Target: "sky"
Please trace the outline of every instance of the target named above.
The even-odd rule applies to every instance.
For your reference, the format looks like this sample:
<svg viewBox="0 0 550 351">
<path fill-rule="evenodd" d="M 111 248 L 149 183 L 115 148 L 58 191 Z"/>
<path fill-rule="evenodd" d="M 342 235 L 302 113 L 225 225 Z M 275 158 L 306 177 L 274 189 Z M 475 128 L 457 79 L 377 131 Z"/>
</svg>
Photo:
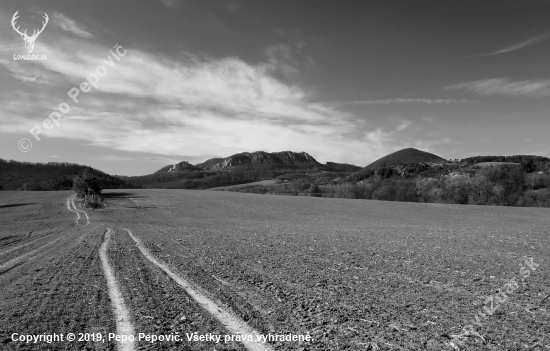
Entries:
<svg viewBox="0 0 550 351">
<path fill-rule="evenodd" d="M 176 162 L 198 163 L 213 157 L 226 157 L 239 152 L 305 151 L 322 163 L 329 161 L 365 166 L 384 155 L 410 146 L 450 159 L 481 155 L 533 154 L 550 157 L 550 20 L 550 0 L 457 0 L 441 1 L 379 0 L 147 0 L 71 1 L 1 0 L 0 13 L 0 158 L 32 162 L 67 162 L 85 164 L 114 175 L 145 175 Z M 24 39 L 14 28 L 28 35 L 42 28 L 46 13 L 49 21 L 37 37 L 32 55 L 43 60 L 21 60 L 27 53 Z"/>
</svg>

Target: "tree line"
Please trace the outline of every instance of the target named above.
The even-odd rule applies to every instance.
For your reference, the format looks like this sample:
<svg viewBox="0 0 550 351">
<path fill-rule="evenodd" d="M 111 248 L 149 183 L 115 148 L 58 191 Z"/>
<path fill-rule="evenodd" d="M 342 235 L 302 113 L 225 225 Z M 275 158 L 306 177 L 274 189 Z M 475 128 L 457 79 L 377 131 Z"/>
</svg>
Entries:
<svg viewBox="0 0 550 351">
<path fill-rule="evenodd" d="M 500 166 L 480 168 L 474 171 L 459 171 L 435 177 L 418 177 L 413 179 L 403 178 L 393 176 L 386 178 L 378 176 L 371 177 L 366 181 L 358 183 L 346 182 L 328 186 L 322 189 L 325 197 L 333 197 L 414 202 L 462 204 L 515 206 L 527 206 L 550 207 L 550 175 L 546 173 L 526 173 L 524 168 L 520 166 Z"/>
<path fill-rule="evenodd" d="M 90 167 L 71 163 L 52 162 L 48 163 L 34 163 L 14 161 L 7 161 L 0 158 L 0 189 L 9 190 L 38 191 L 46 191 L 69 190 L 73 189 L 74 183 L 74 177 L 88 171 L 92 173 L 101 180 L 104 188 L 116 189 L 125 188 L 137 188 L 134 185 Z"/>
<path fill-rule="evenodd" d="M 487 167 L 476 169 L 456 169 L 446 173 L 429 171 L 430 176 L 415 176 L 389 168 L 368 171 L 368 177 L 359 182 L 355 182 L 351 178 L 347 181 L 331 182 L 320 185 L 305 178 L 296 178 L 291 182 L 281 182 L 275 185 L 267 186 L 258 185 L 240 188 L 226 189 L 232 191 L 262 194 L 300 196 L 317 196 L 322 197 L 412 202 L 512 206 L 550 207 L 550 177 L 549 173 L 530 172 L 523 165 L 509 166 Z"/>
</svg>

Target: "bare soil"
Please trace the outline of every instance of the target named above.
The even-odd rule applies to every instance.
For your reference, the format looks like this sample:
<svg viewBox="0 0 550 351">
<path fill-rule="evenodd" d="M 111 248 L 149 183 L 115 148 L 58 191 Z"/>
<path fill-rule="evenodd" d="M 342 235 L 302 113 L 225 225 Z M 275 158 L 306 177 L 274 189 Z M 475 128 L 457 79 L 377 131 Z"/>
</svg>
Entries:
<svg viewBox="0 0 550 351">
<path fill-rule="evenodd" d="M 0 192 L 0 268 L 0 348 L 8 350 L 114 350 L 117 344 L 92 342 L 27 345 L 10 340 L 11 333 L 115 332 L 117 326 L 99 253 L 107 227 L 113 230 L 105 252 L 136 333 L 159 334 L 180 333 L 182 342 L 135 343 L 139 350 L 245 350 L 243 343 L 188 342 L 185 333 L 233 334 L 230 330 L 180 286 L 167 271 L 195 285 L 211 300 L 262 334 L 311 334 L 312 342 L 274 342 L 269 345 L 276 350 L 454 350 L 549 350 L 550 268 L 550 215 L 549 209 L 405 203 L 300 197 L 282 197 L 223 192 L 172 190 L 112 191 L 104 210 L 86 210 L 90 224 L 66 207 L 70 192 Z M 480 337 L 467 337 L 456 347 L 456 336 L 483 310 L 487 296 L 494 295 L 510 278 L 520 278 L 520 266 L 527 256 L 540 265 L 521 281 L 517 290 L 475 329 Z M 150 261 L 123 228 L 129 229 L 147 252 L 167 270 Z"/>
</svg>

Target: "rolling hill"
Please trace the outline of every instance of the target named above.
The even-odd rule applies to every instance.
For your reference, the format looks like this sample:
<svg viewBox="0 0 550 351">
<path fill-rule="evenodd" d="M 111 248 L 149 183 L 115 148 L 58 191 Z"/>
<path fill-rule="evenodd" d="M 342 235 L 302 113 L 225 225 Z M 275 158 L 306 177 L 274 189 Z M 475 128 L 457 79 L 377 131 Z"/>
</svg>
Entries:
<svg viewBox="0 0 550 351">
<path fill-rule="evenodd" d="M 400 165 L 404 165 L 420 163 L 435 163 L 445 161 L 444 159 L 434 154 L 423 151 L 413 148 L 406 148 L 387 155 L 379 159 L 365 167 L 364 169 L 369 170 L 378 169 L 384 167 L 390 167 Z"/>
</svg>

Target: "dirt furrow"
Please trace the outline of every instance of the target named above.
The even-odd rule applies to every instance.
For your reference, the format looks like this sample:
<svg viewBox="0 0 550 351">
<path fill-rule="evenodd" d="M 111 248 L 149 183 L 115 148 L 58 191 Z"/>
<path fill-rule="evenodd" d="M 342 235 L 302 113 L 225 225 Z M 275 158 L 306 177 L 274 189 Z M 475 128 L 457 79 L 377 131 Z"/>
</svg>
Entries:
<svg viewBox="0 0 550 351">
<path fill-rule="evenodd" d="M 33 345 L 11 341 L 9 335 L 14 331 L 21 331 L 27 334 L 46 334 L 54 331 L 65 333 L 71 332 L 76 335 L 80 333 L 100 333 L 104 335 L 115 330 L 115 321 L 112 314 L 107 284 L 103 276 L 99 254 L 99 248 L 103 240 L 104 229 L 96 230 L 73 228 L 73 231 L 46 249 L 0 276 L 0 296 L 4 297 L 0 303 L 0 335 L 8 335 L 0 341 L 0 350 L 67 350 L 84 350 L 111 351 L 117 349 L 114 341 L 97 342 L 93 340 L 69 342 L 65 341 L 52 344 L 43 341 Z"/>
<path fill-rule="evenodd" d="M 132 239 L 136 242 L 136 245 L 143 255 L 147 259 L 161 269 L 180 286 L 202 307 L 218 320 L 230 333 L 246 336 L 251 335 L 251 338 L 246 338 L 242 343 L 248 350 L 255 351 L 269 351 L 273 350 L 270 346 L 261 342 L 261 334 L 242 320 L 203 294 L 196 285 L 189 281 L 184 279 L 175 273 L 165 264 L 158 260 L 152 255 L 138 238 L 129 230 L 124 228 Z"/>
<path fill-rule="evenodd" d="M 19 265 L 32 260 L 35 255 L 58 241 L 67 235 L 64 235 L 45 244 L 37 248 L 26 253 L 16 257 L 0 265 L 0 275 L 18 266 Z M 66 204 L 69 210 L 77 213 L 77 219 L 75 222 L 77 225 L 80 218 L 80 213 L 84 213 L 85 217 L 86 215 L 87 222 L 86 226 L 90 224 L 88 215 L 84 211 L 77 209 L 74 203 L 74 197 L 69 197 Z M 20 245 L 0 253 L 2 255 L 10 253 L 27 246 L 42 238 L 37 238 L 37 239 L 25 244 Z M 71 204 L 75 208 L 73 209 L 71 208 Z"/>
<path fill-rule="evenodd" d="M 35 249 L 13 259 L 1 265 L 0 266 L 0 275 L 14 268 L 19 265 L 29 261 L 38 253 L 55 243 L 67 235 L 65 235 L 47 243 Z"/>
<path fill-rule="evenodd" d="M 116 322 L 118 335 L 125 335 L 127 336 L 134 335 L 134 328 L 130 319 L 130 314 L 126 307 L 117 282 L 112 269 L 108 261 L 107 250 L 112 233 L 112 229 L 108 229 L 105 235 L 104 241 L 100 248 L 100 252 L 99 252 L 103 270 L 107 283 L 109 291 L 109 296 L 113 306 Z M 133 340 L 128 340 L 124 342 L 120 341 L 117 348 L 121 351 L 131 351 L 135 350 L 135 345 Z"/>
<path fill-rule="evenodd" d="M 31 245 L 39 240 L 43 239 L 48 236 L 54 234 L 61 232 L 62 231 L 58 231 L 54 232 L 51 232 L 45 235 L 36 238 L 28 242 L 10 248 L 0 252 L 0 256 L 8 254 L 26 247 L 30 245 Z"/>
</svg>

